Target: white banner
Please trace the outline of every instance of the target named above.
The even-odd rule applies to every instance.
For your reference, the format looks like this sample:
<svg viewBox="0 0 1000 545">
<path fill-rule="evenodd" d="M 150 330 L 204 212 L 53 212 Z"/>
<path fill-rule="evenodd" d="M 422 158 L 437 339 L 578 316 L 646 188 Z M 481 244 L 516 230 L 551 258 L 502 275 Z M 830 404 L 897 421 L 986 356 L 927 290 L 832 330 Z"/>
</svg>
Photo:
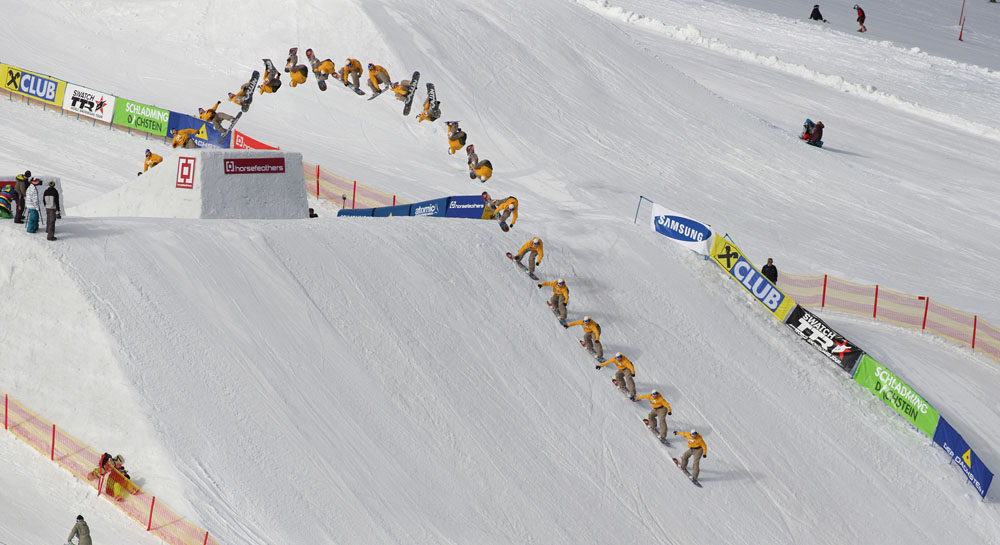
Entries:
<svg viewBox="0 0 1000 545">
<path fill-rule="evenodd" d="M 67 111 L 110 123 L 113 119 L 115 108 L 115 97 L 111 95 L 73 84 L 68 83 L 64 94 L 63 109 Z"/>
<path fill-rule="evenodd" d="M 712 231 L 710 227 L 698 221 L 667 209 L 655 203 L 652 205 L 651 222 L 651 229 L 671 239 L 675 242 L 691 250 L 703 255 L 709 255 L 712 238 Z"/>
</svg>

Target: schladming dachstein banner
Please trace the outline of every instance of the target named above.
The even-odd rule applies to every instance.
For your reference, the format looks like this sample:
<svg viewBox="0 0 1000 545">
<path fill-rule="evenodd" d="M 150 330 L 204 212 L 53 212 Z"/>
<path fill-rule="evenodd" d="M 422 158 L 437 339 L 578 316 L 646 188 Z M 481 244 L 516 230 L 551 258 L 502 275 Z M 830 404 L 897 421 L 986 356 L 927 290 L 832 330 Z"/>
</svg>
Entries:
<svg viewBox="0 0 1000 545">
<path fill-rule="evenodd" d="M 766 278 L 759 271 L 743 254 L 736 244 L 715 233 L 713 241 L 710 257 L 714 261 L 752 295 L 780 321 L 784 322 L 791 309 L 796 306 L 795 301 L 780 290 Z"/>
</svg>

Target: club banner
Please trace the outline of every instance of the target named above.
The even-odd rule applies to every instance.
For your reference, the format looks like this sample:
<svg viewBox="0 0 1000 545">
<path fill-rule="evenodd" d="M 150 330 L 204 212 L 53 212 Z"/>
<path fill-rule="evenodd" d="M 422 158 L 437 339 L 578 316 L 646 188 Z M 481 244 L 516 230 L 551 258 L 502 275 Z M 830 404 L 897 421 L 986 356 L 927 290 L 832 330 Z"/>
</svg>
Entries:
<svg viewBox="0 0 1000 545">
<path fill-rule="evenodd" d="M 251 149 L 278 150 L 279 148 L 270 146 L 254 139 L 245 134 L 233 129 L 232 144 L 232 149 Z"/>
<path fill-rule="evenodd" d="M 784 323 L 803 339 L 821 352 L 848 373 L 852 372 L 863 351 L 831 328 L 817 316 L 800 305 L 795 305 Z"/>
<path fill-rule="evenodd" d="M 933 439 L 940 419 L 938 412 L 932 407 L 920 396 L 884 366 L 866 354 L 861 357 L 854 376 L 854 380 L 866 388 L 874 395 L 891 407 L 929 437 Z"/>
<path fill-rule="evenodd" d="M 4 83 L 4 89 L 60 108 L 62 105 L 66 82 L 9 65 L 0 63 L 0 70 Z"/>
<path fill-rule="evenodd" d="M 174 129 L 180 130 L 191 129 L 198 131 L 192 135 L 195 144 L 200 148 L 230 148 L 229 141 L 233 135 L 227 133 L 224 138 L 220 132 L 216 131 L 211 122 L 204 121 L 199 118 L 175 112 L 170 112 L 168 124 L 167 123 L 168 131 Z M 223 127 L 227 126 L 227 122 L 223 122 Z"/>
<path fill-rule="evenodd" d="M 746 258 L 735 244 L 722 236 L 714 234 L 710 257 L 744 288 L 752 295 L 779 320 L 784 323 L 790 311 L 796 304 L 792 298 L 786 295 L 760 273 L 758 269 Z"/>
<path fill-rule="evenodd" d="M 981 497 L 985 498 L 993 478 L 993 474 L 969 446 L 964 439 L 944 418 L 940 418 L 935 435 L 933 437 L 934 442 L 942 447 L 951 458 L 963 471 L 970 483 L 974 486 Z"/>
<path fill-rule="evenodd" d="M 652 207 L 651 220 L 651 228 L 656 232 L 691 250 L 703 255 L 708 255 L 712 238 L 712 231 L 710 227 L 698 221 L 667 209 L 654 203 Z"/>
<path fill-rule="evenodd" d="M 448 207 L 445 213 L 446 217 L 450 217 L 480 219 L 489 219 L 490 214 L 481 195 L 473 195 L 471 196 L 455 196 L 449 197 Z"/>
<path fill-rule="evenodd" d="M 109 94 L 68 83 L 65 90 L 63 102 L 63 109 L 67 111 L 108 123 L 112 122 L 115 109 L 115 97 Z"/>
<path fill-rule="evenodd" d="M 117 125 L 129 127 L 160 136 L 166 136 L 170 119 L 170 111 L 125 99 L 118 97 L 115 102 L 113 122 Z"/>
</svg>

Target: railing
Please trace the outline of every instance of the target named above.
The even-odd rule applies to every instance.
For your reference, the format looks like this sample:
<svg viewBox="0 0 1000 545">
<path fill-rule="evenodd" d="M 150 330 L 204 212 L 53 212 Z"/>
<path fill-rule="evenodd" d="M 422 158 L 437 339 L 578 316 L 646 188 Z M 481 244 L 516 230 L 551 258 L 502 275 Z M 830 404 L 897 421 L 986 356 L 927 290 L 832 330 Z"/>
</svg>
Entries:
<svg viewBox="0 0 1000 545">
<path fill-rule="evenodd" d="M 303 161 L 304 171 L 307 191 L 318 198 L 323 198 L 339 205 L 343 208 L 371 208 L 381 206 L 393 206 L 397 204 L 408 204 L 407 201 L 401 200 L 395 195 L 386 193 L 336 174 L 318 165 L 314 165 Z"/>
</svg>

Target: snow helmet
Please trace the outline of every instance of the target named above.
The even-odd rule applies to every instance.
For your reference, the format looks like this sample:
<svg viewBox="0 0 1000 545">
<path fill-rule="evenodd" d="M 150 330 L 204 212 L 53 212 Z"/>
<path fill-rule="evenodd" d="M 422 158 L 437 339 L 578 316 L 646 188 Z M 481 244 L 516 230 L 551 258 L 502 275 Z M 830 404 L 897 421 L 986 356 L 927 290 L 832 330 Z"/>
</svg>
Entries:
<svg viewBox="0 0 1000 545">
<path fill-rule="evenodd" d="M 561 286 L 565 284 L 565 280 L 563 278 L 559 278 L 557 282 L 557 285 Z"/>
<path fill-rule="evenodd" d="M 310 47 L 308 50 L 307 48 L 306 55 L 308 57 L 312 57 L 314 54 L 312 49 Z"/>
<path fill-rule="evenodd" d="M 296 53 L 298 48 L 297 47 L 293 47 L 289 49 L 289 54 L 293 54 Z"/>
<path fill-rule="evenodd" d="M 125 461 L 123 455 L 119 454 L 115 456 L 114 461 L 118 464 L 124 465 Z"/>
<path fill-rule="evenodd" d="M 473 152 L 474 150 L 474 145 L 471 144 L 466 147 L 466 152 L 469 153 Z"/>
<path fill-rule="evenodd" d="M 178 129 L 174 128 L 170 130 L 170 133 L 171 135 L 176 134 L 177 130 Z"/>
<path fill-rule="evenodd" d="M 82 515 L 78 515 L 75 520 L 82 521 L 84 520 L 84 517 Z"/>
<path fill-rule="evenodd" d="M 368 63 L 368 67 L 367 65 L 368 70 L 374 70 L 375 66 L 373 63 Z"/>
<path fill-rule="evenodd" d="M 532 239 L 531 245 L 534 246 L 538 246 L 540 242 L 540 239 L 536 238 Z"/>
<path fill-rule="evenodd" d="M 815 7 L 813 8 L 819 8 L 819 5 L 817 4 L 813 6 Z"/>
<path fill-rule="evenodd" d="M 30 170 L 26 170 L 24 173 L 24 177 L 30 179 L 31 175 L 31 174 Z"/>
<path fill-rule="evenodd" d="M 203 108 L 199 107 L 198 109 L 199 113 L 204 113 L 205 110 Z"/>
<path fill-rule="evenodd" d="M 651 397 L 656 397 L 660 395 L 660 394 L 657 390 L 653 390 L 651 393 Z"/>
<path fill-rule="evenodd" d="M 693 437 L 691 438 L 696 437 L 698 436 L 698 432 L 696 430 L 692 429 L 690 432 L 690 435 Z"/>
<path fill-rule="evenodd" d="M 583 320 L 583 321 L 585 324 L 589 324 L 591 321 L 591 317 L 589 316 L 585 316 Z"/>
<path fill-rule="evenodd" d="M 621 360 L 623 358 L 623 354 L 621 352 L 617 352 L 615 355 L 615 359 L 617 360 Z"/>
<path fill-rule="evenodd" d="M 237 96 L 233 93 L 229 92 L 228 95 L 228 96 L 230 99 L 234 97 L 235 96 Z"/>
<path fill-rule="evenodd" d="M 514 210 L 515 206 L 513 203 L 512 203 L 507 206 L 508 211 L 509 210 Z"/>
<path fill-rule="evenodd" d="M 145 155 L 148 156 L 151 154 L 151 150 L 150 149 L 146 149 L 145 151 Z"/>
<path fill-rule="evenodd" d="M 29 181 L 33 185 L 40 185 L 42 181 L 38 178 L 33 178 Z"/>
</svg>

